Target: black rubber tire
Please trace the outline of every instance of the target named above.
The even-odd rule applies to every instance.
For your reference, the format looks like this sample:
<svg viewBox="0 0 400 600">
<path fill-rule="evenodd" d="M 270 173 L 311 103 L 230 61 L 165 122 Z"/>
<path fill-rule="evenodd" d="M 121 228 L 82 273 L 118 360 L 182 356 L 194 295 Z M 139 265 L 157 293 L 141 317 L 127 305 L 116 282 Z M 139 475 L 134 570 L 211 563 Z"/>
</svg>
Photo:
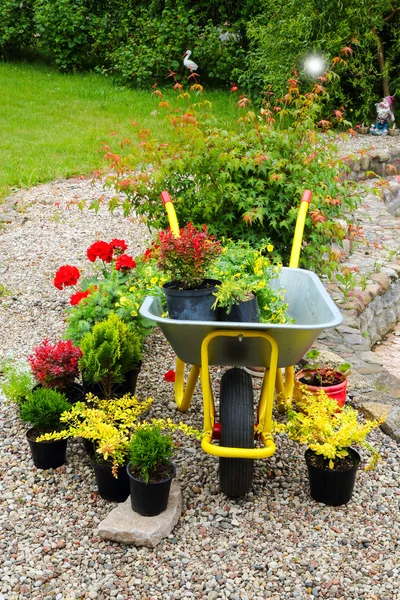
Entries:
<svg viewBox="0 0 400 600">
<path fill-rule="evenodd" d="M 254 448 L 254 403 L 252 381 L 251 376 L 240 368 L 234 368 L 227 371 L 222 377 L 220 393 L 220 421 L 221 427 L 220 446 L 243 448 Z M 220 488 L 228 497 L 237 498 L 243 496 L 250 491 L 252 485 L 254 466 L 254 459 L 220 458 L 219 467 Z"/>
</svg>

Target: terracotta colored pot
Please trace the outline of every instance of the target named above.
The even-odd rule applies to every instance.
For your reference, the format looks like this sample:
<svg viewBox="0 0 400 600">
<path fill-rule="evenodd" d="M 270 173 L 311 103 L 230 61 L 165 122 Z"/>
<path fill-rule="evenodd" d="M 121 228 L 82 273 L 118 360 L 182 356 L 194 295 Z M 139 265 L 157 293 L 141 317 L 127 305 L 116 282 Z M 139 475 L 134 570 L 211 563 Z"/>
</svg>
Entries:
<svg viewBox="0 0 400 600">
<path fill-rule="evenodd" d="M 304 386 L 307 390 L 314 394 L 315 394 L 321 389 L 325 392 L 327 396 L 337 401 L 338 405 L 341 407 L 343 406 L 346 400 L 347 392 L 347 377 L 340 383 L 335 385 L 327 386 L 315 386 L 304 383 L 300 381 L 310 370 L 302 370 L 295 375 L 294 397 L 295 401 L 301 399 L 302 395 L 302 391 L 300 386 Z"/>
</svg>

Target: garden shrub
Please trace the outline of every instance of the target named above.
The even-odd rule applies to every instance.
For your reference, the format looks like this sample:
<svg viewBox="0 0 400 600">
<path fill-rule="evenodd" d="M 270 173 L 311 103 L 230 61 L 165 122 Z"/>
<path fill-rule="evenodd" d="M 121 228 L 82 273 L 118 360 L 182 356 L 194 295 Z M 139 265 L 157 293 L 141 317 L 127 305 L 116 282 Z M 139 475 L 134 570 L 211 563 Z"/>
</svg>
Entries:
<svg viewBox="0 0 400 600">
<path fill-rule="evenodd" d="M 6 55 L 10 52 L 27 48 L 34 44 L 34 37 L 33 8 L 34 4 L 33 0 L 0 0 L 0 54 Z"/>
<path fill-rule="evenodd" d="M 149 227 L 163 228 L 168 224 L 166 214 L 159 195 L 165 188 L 171 193 L 180 225 L 191 221 L 197 226 L 205 223 L 211 232 L 218 237 L 247 240 L 256 246 L 262 243 L 273 244 L 276 258 L 288 264 L 299 203 L 303 190 L 312 189 L 313 197 L 304 233 L 305 246 L 302 252 L 302 265 L 319 271 L 332 270 L 335 260 L 327 265 L 324 253 L 332 242 L 339 242 L 346 232 L 337 221 L 345 209 L 353 209 L 357 202 L 350 189 L 351 183 L 338 177 L 338 173 L 345 170 L 328 138 L 317 130 L 315 123 L 320 117 L 326 92 L 321 84 L 316 85 L 312 94 L 301 95 L 296 79 L 291 79 L 285 99 L 275 106 L 267 104 L 260 114 L 247 110 L 248 100 L 244 96 L 238 100 L 242 113 L 236 131 L 228 131 L 215 126 L 208 101 L 184 104 L 180 109 L 161 100 L 160 105 L 169 113 L 167 117 L 176 131 L 176 140 L 167 144 L 152 136 L 149 130 L 138 131 L 138 142 L 124 145 L 122 152 L 108 151 L 107 157 L 117 174 L 108 178 L 108 184 L 124 194 L 126 200 L 120 201 L 126 214 L 133 210 L 136 214 L 145 216 Z M 137 173 L 138 165 L 151 165 L 151 169 Z M 187 94 L 180 94 L 177 102 L 187 102 Z M 114 209 L 119 202 L 114 198 L 109 208 Z"/>
</svg>

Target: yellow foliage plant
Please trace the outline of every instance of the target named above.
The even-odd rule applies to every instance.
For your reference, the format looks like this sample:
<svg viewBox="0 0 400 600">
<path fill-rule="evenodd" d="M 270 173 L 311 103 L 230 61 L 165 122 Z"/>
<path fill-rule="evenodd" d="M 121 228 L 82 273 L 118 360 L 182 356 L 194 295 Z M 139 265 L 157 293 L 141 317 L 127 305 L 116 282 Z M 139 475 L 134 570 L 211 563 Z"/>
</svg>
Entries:
<svg viewBox="0 0 400 600">
<path fill-rule="evenodd" d="M 380 458 L 379 452 L 366 441 L 368 434 L 383 423 L 386 417 L 375 420 L 369 420 L 363 423 L 358 419 L 358 411 L 349 405 L 345 405 L 341 408 L 336 401 L 328 397 L 322 389 L 314 394 L 303 387 L 303 398 L 297 402 L 298 411 L 288 407 L 287 414 L 287 422 L 283 424 L 275 423 L 275 431 L 286 434 L 292 440 L 305 445 L 316 454 L 321 455 L 329 462 L 329 468 L 334 469 L 336 460 L 343 458 L 349 454 L 348 450 L 352 444 L 359 444 L 368 450 L 371 454 L 371 460 L 364 470 L 371 470 L 375 467 Z"/>
<path fill-rule="evenodd" d="M 126 394 L 122 398 L 110 399 L 100 399 L 92 394 L 88 394 L 85 402 L 77 402 L 70 411 L 62 414 L 59 420 L 64 427 L 62 431 L 48 433 L 41 436 L 37 441 L 64 439 L 72 437 L 81 437 L 94 443 L 96 453 L 105 461 L 111 463 L 113 475 L 117 477 L 117 467 L 126 464 L 128 443 L 133 432 L 139 428 L 148 426 L 152 424 L 158 425 L 161 429 L 167 429 L 171 431 L 179 430 L 188 435 L 194 435 L 197 439 L 201 438 L 200 432 L 183 423 L 176 424 L 170 419 L 152 419 L 148 422 L 140 419 L 153 403 L 153 399 L 149 398 L 140 402 L 134 395 Z"/>
</svg>

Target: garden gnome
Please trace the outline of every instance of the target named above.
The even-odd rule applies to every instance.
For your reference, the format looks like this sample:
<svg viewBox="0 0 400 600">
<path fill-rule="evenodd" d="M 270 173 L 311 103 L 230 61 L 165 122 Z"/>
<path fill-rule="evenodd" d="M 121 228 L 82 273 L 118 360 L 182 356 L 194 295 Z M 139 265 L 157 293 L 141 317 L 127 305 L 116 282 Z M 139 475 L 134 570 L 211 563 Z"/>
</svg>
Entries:
<svg viewBox="0 0 400 600">
<path fill-rule="evenodd" d="M 376 104 L 377 116 L 375 125 L 371 126 L 370 130 L 370 134 L 375 135 L 388 135 L 388 120 L 395 121 L 394 115 L 391 109 L 394 100 L 394 96 L 385 96 L 381 102 Z"/>
</svg>

